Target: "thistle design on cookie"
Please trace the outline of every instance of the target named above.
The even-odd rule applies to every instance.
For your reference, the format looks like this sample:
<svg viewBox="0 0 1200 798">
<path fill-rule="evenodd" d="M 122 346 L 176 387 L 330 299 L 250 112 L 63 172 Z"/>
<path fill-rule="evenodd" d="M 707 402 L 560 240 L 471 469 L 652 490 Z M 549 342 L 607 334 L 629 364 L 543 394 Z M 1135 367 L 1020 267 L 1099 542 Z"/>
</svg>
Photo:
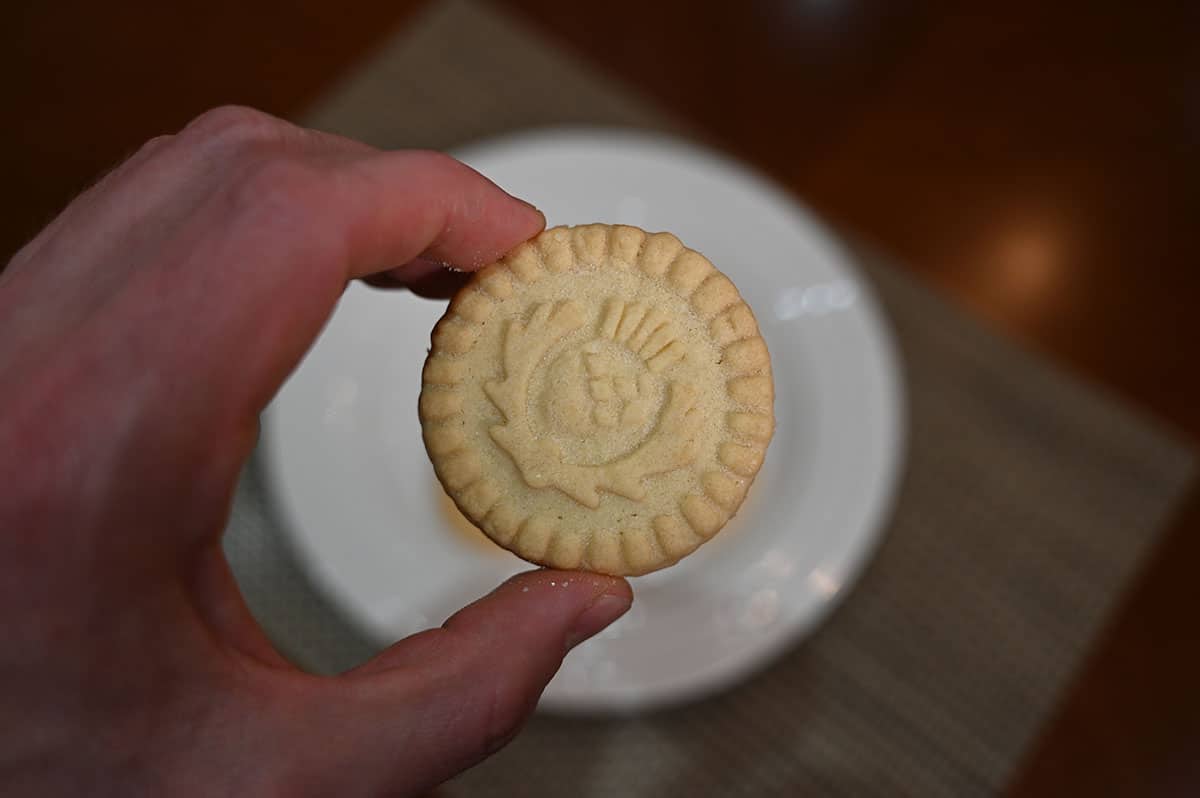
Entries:
<svg viewBox="0 0 1200 798">
<path fill-rule="evenodd" d="M 536 305 L 528 321 L 510 320 L 503 337 L 503 378 L 486 381 L 483 389 L 505 420 L 489 429 L 490 436 L 512 459 L 530 488 L 556 488 L 588 508 L 598 508 L 602 489 L 637 502 L 645 499 L 644 478 L 686 466 L 696 457 L 693 429 L 699 418 L 692 403 L 696 392 L 684 382 L 663 379 L 660 372 L 684 357 L 667 319 L 643 306 L 612 299 L 597 319 L 596 336 L 582 341 L 571 335 L 585 326 L 584 308 L 572 300 Z"/>
</svg>

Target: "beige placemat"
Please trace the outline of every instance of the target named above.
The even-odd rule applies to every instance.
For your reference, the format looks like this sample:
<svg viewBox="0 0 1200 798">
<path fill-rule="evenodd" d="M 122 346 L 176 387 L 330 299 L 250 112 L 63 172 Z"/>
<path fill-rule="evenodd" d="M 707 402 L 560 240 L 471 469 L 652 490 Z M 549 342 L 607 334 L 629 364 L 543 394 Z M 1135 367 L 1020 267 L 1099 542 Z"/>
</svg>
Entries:
<svg viewBox="0 0 1200 798">
<path fill-rule="evenodd" d="M 738 689 L 701 704 L 635 720 L 585 721 L 537 718 L 508 749 L 450 784 L 451 795 L 554 796 L 864 795 L 967 796 L 998 792 L 1041 725 L 1192 472 L 1187 450 L 1101 396 L 986 332 L 860 247 L 861 265 L 873 281 L 893 322 L 906 366 L 911 418 L 909 468 L 886 540 L 856 590 L 815 636 L 766 672 Z M 302 121 L 383 147 L 451 147 L 470 140 L 520 128 L 563 123 L 598 123 L 656 129 L 682 129 L 647 103 L 507 17 L 477 3 L 454 0 L 437 4 L 367 62 Z M 361 660 L 371 651 L 308 586 L 287 553 L 251 468 L 238 499 L 226 546 L 251 606 L 286 652 L 315 670 L 335 671 Z"/>
</svg>

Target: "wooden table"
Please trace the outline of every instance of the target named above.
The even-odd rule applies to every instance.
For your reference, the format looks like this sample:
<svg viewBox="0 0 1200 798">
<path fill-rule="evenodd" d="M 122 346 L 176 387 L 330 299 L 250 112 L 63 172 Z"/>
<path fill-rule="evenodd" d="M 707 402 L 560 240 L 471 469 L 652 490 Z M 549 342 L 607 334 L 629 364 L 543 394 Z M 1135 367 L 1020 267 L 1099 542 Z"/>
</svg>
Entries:
<svg viewBox="0 0 1200 798">
<path fill-rule="evenodd" d="M 742 0 L 736 3 L 680 0 L 502 0 L 507 6 L 708 132 L 734 152 L 770 172 L 831 219 L 854 228 L 895 254 L 913 273 L 990 324 L 1200 441 L 1200 314 L 1193 309 L 1200 278 L 1200 3 L 1034 2 L 964 3 L 947 0 Z M 4 259 L 92 178 L 154 134 L 175 129 L 209 105 L 241 101 L 284 116 L 296 111 L 415 11 L 417 0 L 373 0 L 347 5 L 313 0 L 114 2 L 16 0 L 5 8 L 0 33 L 0 67 L 7 103 L 0 138 L 3 183 L 0 252 Z M 1200 794 L 1200 585 L 1200 490 L 1195 492 L 1110 626 L 1011 789 L 1016 796 Z"/>
</svg>

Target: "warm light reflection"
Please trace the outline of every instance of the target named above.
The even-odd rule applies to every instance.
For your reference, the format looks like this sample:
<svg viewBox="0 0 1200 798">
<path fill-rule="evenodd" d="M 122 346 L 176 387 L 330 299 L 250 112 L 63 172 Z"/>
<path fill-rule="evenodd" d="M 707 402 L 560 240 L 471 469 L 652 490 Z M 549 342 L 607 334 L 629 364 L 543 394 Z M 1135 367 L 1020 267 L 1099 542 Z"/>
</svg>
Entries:
<svg viewBox="0 0 1200 798">
<path fill-rule="evenodd" d="M 790 577 L 795 570 L 796 564 L 794 557 L 783 549 L 773 548 L 767 551 L 760 560 L 757 565 L 766 578 L 774 580 L 781 580 Z"/>
<path fill-rule="evenodd" d="M 809 587 L 815 592 L 824 597 L 829 598 L 835 595 L 841 588 L 841 582 L 826 571 L 820 568 L 816 568 L 809 573 L 807 580 Z"/>
<path fill-rule="evenodd" d="M 1067 263 L 1068 235 L 1064 226 L 1048 214 L 1000 227 L 982 249 L 983 259 L 982 268 L 977 273 L 979 280 L 977 289 L 992 310 L 1006 317 L 1022 317 L 1042 311 L 1050 299 L 1062 288 Z"/>
<path fill-rule="evenodd" d="M 771 625 L 778 619 L 780 608 L 780 599 L 777 591 L 772 588 L 764 588 L 755 592 L 750 596 L 740 620 L 742 628 L 753 629 L 761 629 Z"/>
<path fill-rule="evenodd" d="M 1053 284 L 1057 262 L 1057 240 L 1045 230 L 1026 229 L 1013 232 L 1000 240 L 997 257 L 1007 289 L 1015 297 L 1025 299 L 1036 298 Z"/>
</svg>

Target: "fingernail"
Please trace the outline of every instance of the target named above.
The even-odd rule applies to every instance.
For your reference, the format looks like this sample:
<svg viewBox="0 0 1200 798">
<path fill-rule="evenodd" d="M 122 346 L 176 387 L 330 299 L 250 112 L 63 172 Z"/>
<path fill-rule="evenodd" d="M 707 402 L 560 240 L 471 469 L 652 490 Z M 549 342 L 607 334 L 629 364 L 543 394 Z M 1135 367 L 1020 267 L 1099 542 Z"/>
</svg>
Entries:
<svg viewBox="0 0 1200 798">
<path fill-rule="evenodd" d="M 541 213 L 541 211 L 532 203 L 520 197 L 515 196 L 510 194 L 511 197 L 535 212 Z"/>
<path fill-rule="evenodd" d="M 545 214 L 535 205 L 525 200 L 518 197 L 512 197 L 538 215 L 541 220 L 541 228 L 545 228 L 547 221 Z"/>
<path fill-rule="evenodd" d="M 631 604 L 629 597 L 607 594 L 602 594 L 591 603 L 576 619 L 567 637 L 566 646 L 568 650 L 598 633 L 623 615 L 629 608 Z"/>
</svg>

